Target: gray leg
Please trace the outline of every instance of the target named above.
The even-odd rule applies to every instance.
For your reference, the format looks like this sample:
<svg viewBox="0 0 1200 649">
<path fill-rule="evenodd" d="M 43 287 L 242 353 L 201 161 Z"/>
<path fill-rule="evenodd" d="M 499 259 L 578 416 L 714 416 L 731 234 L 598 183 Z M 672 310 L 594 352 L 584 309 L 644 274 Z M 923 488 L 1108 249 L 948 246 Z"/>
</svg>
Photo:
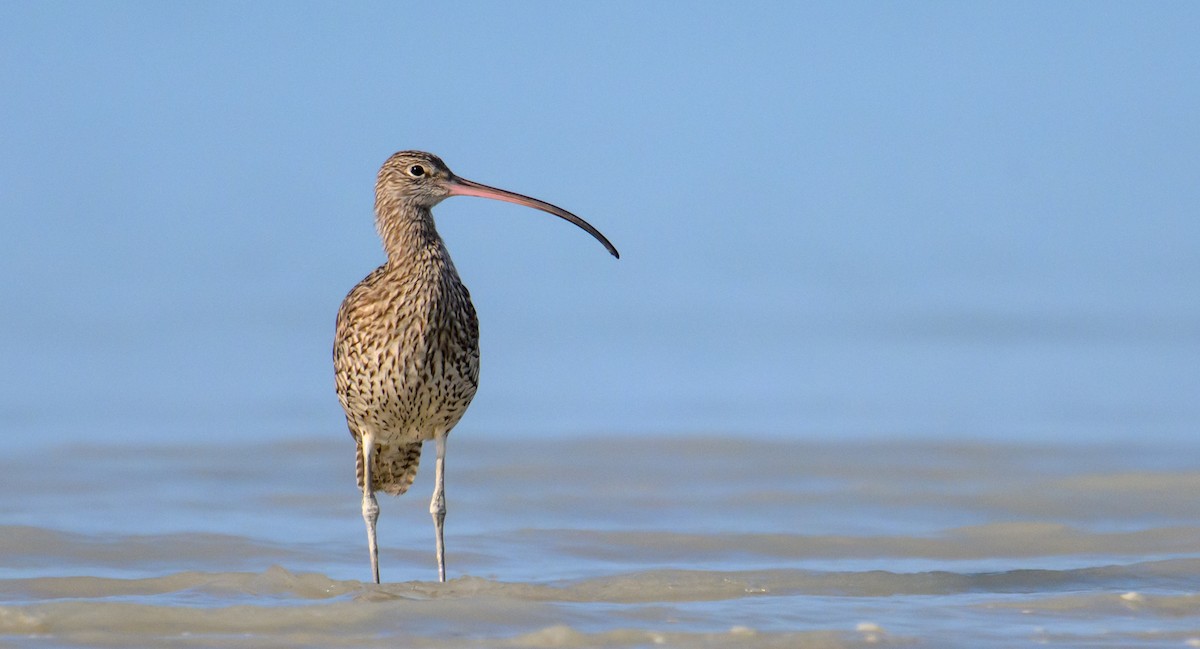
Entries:
<svg viewBox="0 0 1200 649">
<path fill-rule="evenodd" d="M 444 464 L 446 441 L 446 432 L 440 432 L 435 437 L 437 455 L 435 467 L 435 489 L 429 508 L 435 524 L 436 546 L 436 554 L 438 569 L 439 581 L 444 583 L 446 579 L 445 558 L 443 534 L 444 521 L 446 513 L 444 490 Z"/>
<path fill-rule="evenodd" d="M 376 534 L 376 524 L 379 513 L 379 508 L 373 490 L 373 477 L 371 472 L 374 452 L 374 437 L 370 435 L 362 435 L 362 441 L 363 465 L 364 469 L 362 513 L 367 528 L 368 544 L 373 579 L 376 584 L 380 583 Z"/>
</svg>

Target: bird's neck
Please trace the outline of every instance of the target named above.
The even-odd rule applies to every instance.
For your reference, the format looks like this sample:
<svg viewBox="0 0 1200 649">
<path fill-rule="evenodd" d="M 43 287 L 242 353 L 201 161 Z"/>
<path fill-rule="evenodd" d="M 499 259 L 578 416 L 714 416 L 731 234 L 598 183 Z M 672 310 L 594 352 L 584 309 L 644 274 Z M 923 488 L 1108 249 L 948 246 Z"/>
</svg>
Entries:
<svg viewBox="0 0 1200 649">
<path fill-rule="evenodd" d="M 429 209 L 396 204 L 389 201 L 376 201 L 376 226 L 383 242 L 389 265 L 409 264 L 423 260 L 437 260 L 446 256 L 445 246 L 436 230 L 432 214 Z"/>
</svg>

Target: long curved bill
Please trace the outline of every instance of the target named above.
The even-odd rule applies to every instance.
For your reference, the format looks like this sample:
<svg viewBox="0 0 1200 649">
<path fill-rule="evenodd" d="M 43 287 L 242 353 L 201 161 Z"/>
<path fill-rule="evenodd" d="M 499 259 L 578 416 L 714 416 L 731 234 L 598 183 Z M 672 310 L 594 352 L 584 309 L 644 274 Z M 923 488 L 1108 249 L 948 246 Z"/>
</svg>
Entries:
<svg viewBox="0 0 1200 649">
<path fill-rule="evenodd" d="M 583 219 L 559 207 L 534 198 L 481 184 L 455 176 L 449 179 L 446 185 L 450 195 L 481 197 L 508 202 L 533 208 L 552 214 L 572 223 L 589 233 L 602 244 L 615 257 L 619 259 L 619 252 L 607 238 L 595 228 Z"/>
</svg>

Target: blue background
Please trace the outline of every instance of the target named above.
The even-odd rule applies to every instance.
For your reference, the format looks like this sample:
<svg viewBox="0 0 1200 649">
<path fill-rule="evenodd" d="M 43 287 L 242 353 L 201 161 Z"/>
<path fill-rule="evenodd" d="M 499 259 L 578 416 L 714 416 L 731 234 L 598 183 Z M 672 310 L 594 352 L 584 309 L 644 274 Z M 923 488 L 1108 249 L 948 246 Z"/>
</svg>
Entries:
<svg viewBox="0 0 1200 649">
<path fill-rule="evenodd" d="M 1200 9 L 1196 3 L 453 3 L 364 4 L 32 3 L 0 4 L 0 425 L 11 443 L 346 436 L 332 386 L 330 351 L 334 314 L 347 290 L 383 260 L 372 222 L 374 174 L 388 154 L 408 147 L 434 151 L 464 177 L 545 199 L 589 219 L 622 250 L 616 262 L 588 235 L 537 211 L 471 198 L 449 199 L 434 213 L 479 311 L 483 333 L 483 386 L 459 430 L 482 436 L 636 433 L 1082 440 L 1185 440 L 1200 424 Z"/>
</svg>

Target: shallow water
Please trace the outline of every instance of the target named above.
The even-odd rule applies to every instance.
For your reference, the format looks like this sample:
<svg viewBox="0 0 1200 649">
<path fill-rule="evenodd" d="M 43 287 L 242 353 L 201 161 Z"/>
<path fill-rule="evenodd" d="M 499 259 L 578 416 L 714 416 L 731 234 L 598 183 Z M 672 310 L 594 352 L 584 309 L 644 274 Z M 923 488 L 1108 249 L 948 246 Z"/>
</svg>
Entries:
<svg viewBox="0 0 1200 649">
<path fill-rule="evenodd" d="M 50 447 L 4 458 L 0 521 L 0 641 L 8 646 L 427 646 L 604 647 L 651 646 L 833 647 L 870 645 L 1006 647 L 1040 642 L 1060 646 L 1189 646 L 1200 644 L 1200 478 L 1190 448 L 1130 445 L 1098 447 L 935 442 L 812 442 L 703 436 L 496 440 L 452 437 L 448 465 L 448 584 L 434 583 L 428 469 L 406 496 L 381 502 L 381 587 L 363 583 L 368 569 L 349 439 L 315 439 L 269 444 L 126 447 Z"/>
</svg>

